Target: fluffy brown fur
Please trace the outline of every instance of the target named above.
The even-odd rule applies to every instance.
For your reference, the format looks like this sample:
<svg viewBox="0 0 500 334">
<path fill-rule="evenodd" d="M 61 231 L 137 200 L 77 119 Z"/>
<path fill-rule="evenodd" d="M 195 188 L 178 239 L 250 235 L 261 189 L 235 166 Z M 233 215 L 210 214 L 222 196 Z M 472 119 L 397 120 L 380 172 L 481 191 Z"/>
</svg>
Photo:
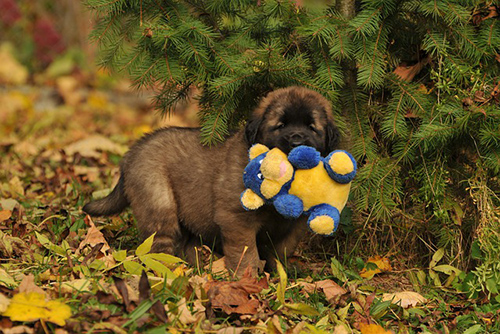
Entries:
<svg viewBox="0 0 500 334">
<path fill-rule="evenodd" d="M 122 159 L 120 180 L 109 196 L 83 206 L 83 211 L 96 216 L 117 214 L 130 205 L 137 220 L 141 237 L 145 238 L 156 232 L 154 250 L 183 256 L 189 261 L 194 262 L 196 258 L 194 248 L 202 242 L 219 250 L 225 255 L 227 268 L 241 272 L 248 266 L 257 269 L 261 267 L 261 260 L 265 260 L 270 267 L 274 266 L 276 257 L 283 259 L 294 251 L 306 228 L 305 221 L 286 220 L 272 208 L 266 206 L 256 211 L 245 211 L 240 204 L 240 195 L 243 190 L 242 172 L 248 162 L 248 148 L 255 143 L 261 143 L 271 148 L 278 147 L 286 152 L 301 144 L 312 146 L 325 154 L 337 147 L 338 132 L 334 125 L 328 101 L 318 93 L 301 87 L 289 87 L 272 92 L 262 100 L 245 128 L 234 134 L 218 147 L 207 147 L 201 146 L 199 129 L 177 128 L 161 129 L 139 140 Z"/>
</svg>

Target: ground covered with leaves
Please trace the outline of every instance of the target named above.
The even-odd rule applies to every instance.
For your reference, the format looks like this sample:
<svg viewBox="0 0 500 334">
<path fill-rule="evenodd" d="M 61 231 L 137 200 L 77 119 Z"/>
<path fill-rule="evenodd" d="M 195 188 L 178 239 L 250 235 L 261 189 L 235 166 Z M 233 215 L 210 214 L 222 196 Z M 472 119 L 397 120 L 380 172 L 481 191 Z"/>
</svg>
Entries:
<svg viewBox="0 0 500 334">
<path fill-rule="evenodd" d="M 248 274 L 238 278 L 224 271 L 222 259 L 212 256 L 209 249 L 199 250 L 206 262 L 192 268 L 176 257 L 149 252 L 154 236 L 143 242 L 138 241 L 133 217 L 129 211 L 115 218 L 93 220 L 81 212 L 82 205 L 92 198 L 104 196 L 117 179 L 119 161 L 129 145 L 143 134 L 165 124 L 149 105 L 147 97 L 129 90 L 126 82 L 114 81 L 103 73 L 91 74 L 75 72 L 63 76 L 45 73 L 28 84 L 21 72 L 18 82 L 8 82 L 0 90 L 0 331 L 4 333 L 166 333 L 406 333 L 492 333 L 500 331 L 498 321 L 499 307 L 485 296 L 470 300 L 456 286 L 456 277 L 464 273 L 442 261 L 444 253 L 441 249 L 434 254 L 428 268 L 405 268 L 404 252 L 390 256 L 368 254 L 364 257 L 339 259 L 324 253 L 322 261 L 314 261 L 304 246 L 291 260 L 288 266 L 278 266 L 279 272 L 253 277 Z M 176 125 L 194 125 L 194 114 L 188 110 L 168 121 Z"/>
</svg>

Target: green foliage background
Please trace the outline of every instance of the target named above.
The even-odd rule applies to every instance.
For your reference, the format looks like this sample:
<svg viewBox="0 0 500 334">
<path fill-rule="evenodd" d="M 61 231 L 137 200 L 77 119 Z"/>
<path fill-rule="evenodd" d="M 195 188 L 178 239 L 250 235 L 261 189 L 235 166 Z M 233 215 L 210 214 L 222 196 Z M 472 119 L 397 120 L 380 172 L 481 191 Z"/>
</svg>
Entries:
<svg viewBox="0 0 500 334">
<path fill-rule="evenodd" d="M 274 88 L 292 85 L 302 85 L 321 92 L 332 101 L 339 126 L 349 140 L 347 147 L 361 165 L 353 189 L 354 219 L 359 225 L 353 236 L 358 250 L 364 248 L 407 253 L 420 260 L 429 256 L 438 248 L 445 248 L 449 262 L 463 269 L 486 265 L 500 256 L 499 241 L 500 229 L 499 196 L 500 148 L 499 67 L 500 29 L 498 3 L 478 0 L 423 0 L 365 0 L 358 4 L 356 16 L 350 20 L 341 16 L 333 6 L 318 8 L 299 7 L 290 1 L 260 0 L 164 0 L 88 0 L 88 5 L 97 16 L 98 22 L 92 36 L 101 48 L 100 65 L 128 73 L 137 87 L 155 88 L 157 108 L 165 112 L 173 111 L 177 102 L 186 98 L 191 85 L 200 88 L 200 114 L 204 144 L 212 144 L 222 141 L 232 128 L 240 124 L 263 95 Z M 395 75 L 393 70 L 410 71 L 414 65 L 423 68 L 414 78 Z M 349 85 L 348 75 L 355 72 L 356 82 Z M 500 286 L 500 275 L 495 275 L 493 285 Z M 476 249 L 475 261 L 469 254 Z"/>
</svg>

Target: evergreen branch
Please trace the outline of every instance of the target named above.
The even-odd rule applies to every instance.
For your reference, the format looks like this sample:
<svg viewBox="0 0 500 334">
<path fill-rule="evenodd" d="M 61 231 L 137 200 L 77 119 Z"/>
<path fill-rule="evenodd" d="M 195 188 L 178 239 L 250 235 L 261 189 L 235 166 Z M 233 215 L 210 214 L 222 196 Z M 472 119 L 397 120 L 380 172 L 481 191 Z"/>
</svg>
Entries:
<svg viewBox="0 0 500 334">
<path fill-rule="evenodd" d="M 422 113 L 425 113 L 425 109 L 415 96 L 412 94 L 410 94 L 409 90 L 408 90 L 402 85 L 400 80 L 396 80 L 394 79 L 390 76 L 388 76 L 388 80 L 395 84 L 402 90 L 404 94 L 407 94 L 410 98 L 419 108 Z"/>
<path fill-rule="evenodd" d="M 156 64 L 160 61 L 160 57 L 159 59 L 155 60 L 149 67 L 140 77 L 138 81 L 141 82 L 142 82 L 149 73 L 151 71 L 155 68 Z"/>
<path fill-rule="evenodd" d="M 213 89 L 219 90 L 220 88 L 224 87 L 233 83 L 244 79 L 253 75 L 254 74 L 245 74 L 247 75 L 243 75 L 227 82 L 225 82 L 215 86 L 213 86 Z"/>
<path fill-rule="evenodd" d="M 376 56 L 380 56 L 377 53 L 378 45 L 379 47 L 379 42 L 383 28 L 383 23 L 380 24 L 380 25 L 378 34 L 376 39 L 371 62 L 370 72 L 369 79 L 366 81 L 371 83 L 374 72 L 375 60 Z"/>
</svg>

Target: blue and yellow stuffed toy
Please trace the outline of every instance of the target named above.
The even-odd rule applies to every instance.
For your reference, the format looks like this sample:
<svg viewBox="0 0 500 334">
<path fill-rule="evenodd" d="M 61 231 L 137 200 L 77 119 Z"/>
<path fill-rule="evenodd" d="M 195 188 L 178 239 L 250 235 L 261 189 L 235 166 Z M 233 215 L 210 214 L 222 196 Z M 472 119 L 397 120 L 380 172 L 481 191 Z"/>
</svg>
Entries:
<svg viewBox="0 0 500 334">
<path fill-rule="evenodd" d="M 266 204 L 273 204 L 277 211 L 286 218 L 294 219 L 303 214 L 309 215 L 308 226 L 313 232 L 323 235 L 332 235 L 336 230 L 339 224 L 340 214 L 347 201 L 352 180 L 356 173 L 356 161 L 348 152 L 341 150 L 333 151 L 324 159 L 314 147 L 300 146 L 295 148 L 287 155 L 277 148 L 270 149 L 263 145 L 257 144 L 252 146 L 249 152 L 250 161 L 244 170 L 243 179 L 246 189 L 241 196 L 241 203 L 246 210 L 255 210 Z"/>
</svg>

